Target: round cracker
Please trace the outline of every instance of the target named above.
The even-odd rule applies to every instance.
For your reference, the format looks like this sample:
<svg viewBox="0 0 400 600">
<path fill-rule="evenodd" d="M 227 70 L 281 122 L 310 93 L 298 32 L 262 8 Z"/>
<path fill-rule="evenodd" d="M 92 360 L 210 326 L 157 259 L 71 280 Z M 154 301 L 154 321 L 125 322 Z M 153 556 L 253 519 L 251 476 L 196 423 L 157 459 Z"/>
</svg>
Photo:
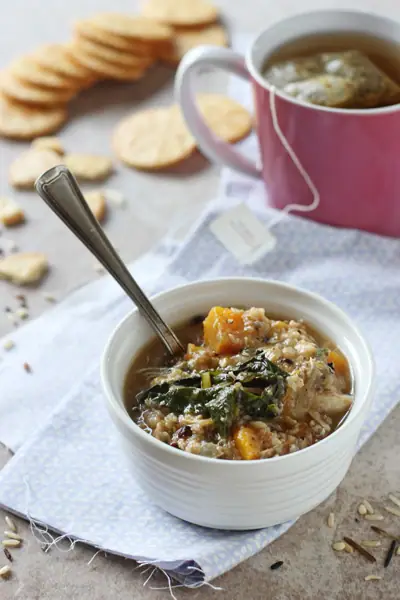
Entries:
<svg viewBox="0 0 400 600">
<path fill-rule="evenodd" d="M 143 170 L 158 170 L 180 163 L 191 155 L 196 147 L 195 141 L 186 126 L 180 109 L 176 105 L 168 108 L 162 108 L 150 109 L 138 112 L 122 120 L 115 129 L 113 136 L 113 147 L 119 159 L 128 165 Z"/>
<path fill-rule="evenodd" d="M 173 30 L 167 25 L 145 17 L 139 16 L 130 16 L 125 14 L 113 13 L 101 13 L 93 17 L 89 20 L 93 26 L 107 33 L 118 36 L 130 39 L 157 43 L 173 39 Z"/>
<path fill-rule="evenodd" d="M 48 88 L 61 89 L 70 89 L 75 87 L 74 80 L 72 79 L 48 70 L 40 65 L 30 56 L 26 56 L 18 59 L 9 65 L 9 72 L 17 78 L 31 85 Z"/>
<path fill-rule="evenodd" d="M 3 70 L 0 75 L 0 91 L 6 96 L 18 102 L 36 105 L 48 105 L 55 106 L 60 104 L 64 104 L 75 95 L 76 90 L 59 90 L 51 88 L 43 88 L 26 83 L 16 77 L 9 71 Z"/>
<path fill-rule="evenodd" d="M 64 156 L 63 161 L 65 165 L 69 168 L 77 179 L 84 181 L 100 181 L 109 177 L 113 171 L 113 167 L 111 159 L 105 156 L 87 154 L 71 153 Z"/>
<path fill-rule="evenodd" d="M 68 52 L 69 44 L 51 44 L 49 45 L 41 46 L 31 54 L 31 58 L 36 62 L 36 64 L 48 70 L 76 80 L 85 80 L 92 74 L 84 66 L 74 62 Z"/>
<path fill-rule="evenodd" d="M 20 154 L 12 163 L 9 170 L 9 182 L 13 187 L 23 189 L 33 189 L 35 181 L 40 175 L 49 169 L 60 164 L 60 156 L 57 154 L 48 150 L 40 150 L 32 148 Z"/>
<path fill-rule="evenodd" d="M 106 202 L 104 194 L 100 191 L 96 190 L 85 192 L 85 199 L 89 207 L 93 214 L 99 222 L 103 221 L 106 215 Z"/>
<path fill-rule="evenodd" d="M 90 69 L 95 73 L 103 78 L 116 79 L 122 81 L 133 81 L 141 78 L 146 70 L 146 67 L 135 65 L 128 67 L 120 66 L 114 63 L 106 61 L 91 54 L 90 54 L 77 44 L 70 48 L 71 54 L 76 61 Z"/>
<path fill-rule="evenodd" d="M 18 104 L 11 103 L 4 98 L 0 97 L 0 136 L 2 136 L 13 139 L 30 140 L 42 135 L 50 134 L 56 131 L 63 125 L 67 118 L 67 111 L 62 107 L 46 108 L 36 108 Z"/>
<path fill-rule="evenodd" d="M 242 139 L 248 135 L 252 128 L 252 118 L 249 112 L 240 104 L 228 97 L 217 94 L 199 94 L 197 97 L 197 103 L 200 111 L 206 123 L 216 136 L 227 142 L 233 143 Z"/>
<path fill-rule="evenodd" d="M 96 27 L 89 20 L 83 20 L 75 23 L 73 28 L 78 39 L 86 39 L 106 47 L 129 52 L 133 52 L 139 56 L 151 56 L 151 44 L 141 41 L 133 40 L 106 32 Z"/>
<path fill-rule="evenodd" d="M 209 24 L 215 22 L 218 18 L 218 9 L 206 0 L 147 0 L 143 8 L 142 13 L 146 16 L 174 26 L 193 26 Z"/>
<path fill-rule="evenodd" d="M 132 52 L 122 51 L 104 46 L 95 42 L 81 38 L 77 38 L 75 45 L 78 51 L 80 49 L 86 54 L 92 55 L 99 60 L 115 64 L 120 67 L 129 68 L 137 67 L 138 68 L 146 68 L 154 63 L 154 58 L 139 56 Z"/>
<path fill-rule="evenodd" d="M 174 46 L 171 52 L 159 56 L 163 61 L 175 65 L 180 62 L 184 55 L 190 50 L 201 45 L 209 45 L 225 47 L 229 45 L 228 37 L 226 31 L 221 25 L 216 24 L 201 28 L 184 28 L 176 29 L 175 33 Z"/>
</svg>

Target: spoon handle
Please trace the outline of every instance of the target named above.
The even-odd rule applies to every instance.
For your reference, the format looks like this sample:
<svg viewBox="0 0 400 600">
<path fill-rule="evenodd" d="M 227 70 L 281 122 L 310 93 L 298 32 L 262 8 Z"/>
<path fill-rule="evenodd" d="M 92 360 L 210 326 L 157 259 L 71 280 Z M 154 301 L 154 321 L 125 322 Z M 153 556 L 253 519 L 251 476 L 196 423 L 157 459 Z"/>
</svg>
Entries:
<svg viewBox="0 0 400 600">
<path fill-rule="evenodd" d="M 132 300 L 170 353 L 174 355 L 185 350 L 178 338 L 161 317 L 147 297 L 133 278 L 91 211 L 72 173 L 64 166 L 60 165 L 50 169 L 38 178 L 35 185 L 37 192 L 52 210 L 81 241 L 102 264 Z"/>
</svg>

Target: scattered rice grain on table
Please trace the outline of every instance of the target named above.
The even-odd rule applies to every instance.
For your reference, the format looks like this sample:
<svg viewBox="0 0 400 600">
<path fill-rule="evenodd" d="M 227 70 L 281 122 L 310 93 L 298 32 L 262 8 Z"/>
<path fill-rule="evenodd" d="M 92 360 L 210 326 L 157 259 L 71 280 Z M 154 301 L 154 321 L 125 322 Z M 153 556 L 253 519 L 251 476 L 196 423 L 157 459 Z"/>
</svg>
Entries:
<svg viewBox="0 0 400 600">
<path fill-rule="evenodd" d="M 368 514 L 372 515 L 375 512 L 373 507 L 372 506 L 369 502 L 369 501 L 365 499 L 364 498 L 363 503 L 366 509 Z"/>
<path fill-rule="evenodd" d="M 16 548 L 20 547 L 21 543 L 21 541 L 20 540 L 10 539 L 5 539 L 2 541 L 2 545 L 7 548 Z"/>
<path fill-rule="evenodd" d="M 393 503 L 400 508 L 400 499 L 395 496 L 394 494 L 390 493 L 388 496 L 388 497 L 391 501 Z"/>
<path fill-rule="evenodd" d="M 11 539 L 22 541 L 23 538 L 17 533 L 12 531 L 4 531 L 4 536 L 5 534 L 6 538 Z"/>
<path fill-rule="evenodd" d="M 345 550 L 346 546 L 347 545 L 343 542 L 339 541 L 340 542 L 335 542 L 332 546 L 333 550 L 338 551 L 336 552 L 340 552 L 344 550 Z"/>
<path fill-rule="evenodd" d="M 367 514 L 367 510 L 364 504 L 362 502 L 358 507 L 358 513 L 362 516 L 366 515 Z"/>
<path fill-rule="evenodd" d="M 14 521 L 10 516 L 6 515 L 4 519 L 6 524 L 11 531 L 16 532 L 17 532 L 17 527 Z"/>
<path fill-rule="evenodd" d="M 361 543 L 362 546 L 373 548 L 377 548 L 381 546 L 381 542 L 377 540 L 362 540 Z"/>
<path fill-rule="evenodd" d="M 400 517 L 400 509 L 393 508 L 388 506 L 385 506 L 384 509 L 391 514 L 396 515 L 394 516 Z"/>
<path fill-rule="evenodd" d="M 0 568 L 0 578 L 6 579 L 10 577 L 11 573 L 11 568 L 7 565 Z"/>
</svg>

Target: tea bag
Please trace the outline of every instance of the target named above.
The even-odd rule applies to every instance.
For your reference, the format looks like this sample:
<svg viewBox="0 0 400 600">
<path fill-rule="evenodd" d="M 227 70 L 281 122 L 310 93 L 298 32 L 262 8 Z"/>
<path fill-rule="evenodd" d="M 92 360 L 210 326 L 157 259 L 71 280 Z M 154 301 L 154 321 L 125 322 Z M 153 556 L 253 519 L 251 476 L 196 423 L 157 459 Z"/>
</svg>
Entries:
<svg viewBox="0 0 400 600">
<path fill-rule="evenodd" d="M 351 50 L 344 52 L 324 53 L 321 57 L 324 72 L 330 75 L 340 76 L 354 83 L 355 93 L 351 104 L 351 108 L 370 108 L 389 105 L 400 101 L 400 87 L 365 55 L 361 52 L 356 50 Z"/>
<path fill-rule="evenodd" d="M 290 83 L 284 86 L 283 91 L 292 96 L 297 98 L 302 101 L 317 105 L 338 108 L 344 108 L 349 107 L 352 103 L 357 91 L 355 84 L 351 81 L 342 77 L 334 75 L 321 75 L 316 77 L 297 82 Z"/>
<path fill-rule="evenodd" d="M 277 88 L 304 102 L 335 108 L 372 108 L 394 104 L 400 102 L 400 87 L 362 52 L 355 50 L 319 53 L 312 56 L 295 58 L 270 66 L 264 74 L 266 80 Z"/>
<path fill-rule="evenodd" d="M 305 80 L 322 73 L 323 69 L 321 55 L 317 55 L 315 56 L 298 58 L 281 62 L 271 66 L 264 74 L 267 81 L 279 89 L 283 89 L 288 84 Z"/>
</svg>

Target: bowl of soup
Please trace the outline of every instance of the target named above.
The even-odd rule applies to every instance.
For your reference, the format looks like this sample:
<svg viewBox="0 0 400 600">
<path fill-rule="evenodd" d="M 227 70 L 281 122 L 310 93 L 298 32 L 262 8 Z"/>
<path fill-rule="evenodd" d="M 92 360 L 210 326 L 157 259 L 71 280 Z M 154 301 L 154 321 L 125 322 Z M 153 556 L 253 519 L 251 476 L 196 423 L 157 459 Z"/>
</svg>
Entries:
<svg viewBox="0 0 400 600">
<path fill-rule="evenodd" d="M 342 481 L 354 455 L 358 437 L 372 398 L 374 371 L 373 360 L 368 345 L 351 320 L 337 307 L 321 297 L 280 282 L 242 278 L 222 279 L 185 285 L 155 296 L 152 301 L 165 319 L 174 329 L 186 348 L 182 356 L 169 357 L 138 311 L 133 311 L 115 329 L 105 349 L 101 369 L 107 407 L 119 434 L 122 450 L 135 478 L 152 502 L 173 515 L 195 524 L 213 528 L 245 530 L 279 524 L 304 514 L 326 499 Z"/>
</svg>

